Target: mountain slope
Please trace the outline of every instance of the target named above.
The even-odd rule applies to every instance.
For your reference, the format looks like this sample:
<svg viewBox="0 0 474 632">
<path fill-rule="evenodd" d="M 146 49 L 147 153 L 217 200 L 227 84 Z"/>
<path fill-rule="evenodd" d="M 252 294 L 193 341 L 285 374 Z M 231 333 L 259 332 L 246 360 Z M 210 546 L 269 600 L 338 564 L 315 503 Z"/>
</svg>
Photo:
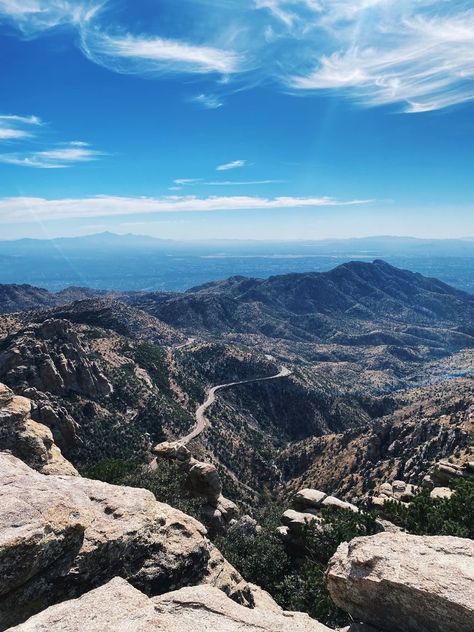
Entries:
<svg viewBox="0 0 474 632">
<path fill-rule="evenodd" d="M 417 344 L 433 338 L 433 330 L 442 345 L 460 347 L 470 345 L 469 339 L 474 333 L 474 296 L 455 289 L 435 279 L 429 279 L 419 274 L 398 269 L 380 260 L 371 263 L 353 262 L 342 265 L 326 273 L 294 274 L 274 277 L 264 280 L 236 277 L 194 288 L 182 294 L 137 294 L 121 298 L 174 326 L 205 331 L 211 334 L 222 334 L 232 332 L 301 341 L 334 342 L 345 344 L 357 344 L 357 336 L 369 336 L 363 343 L 384 344 Z M 447 338 L 444 329 L 448 329 L 451 333 Z"/>
</svg>

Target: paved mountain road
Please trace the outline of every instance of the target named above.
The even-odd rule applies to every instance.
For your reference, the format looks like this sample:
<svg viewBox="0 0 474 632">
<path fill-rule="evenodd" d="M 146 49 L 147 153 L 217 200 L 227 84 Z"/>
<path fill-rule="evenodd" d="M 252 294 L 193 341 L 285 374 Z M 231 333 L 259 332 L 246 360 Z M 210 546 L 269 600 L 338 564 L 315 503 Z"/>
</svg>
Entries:
<svg viewBox="0 0 474 632">
<path fill-rule="evenodd" d="M 217 392 L 223 389 L 239 385 L 255 383 L 279 379 L 291 375 L 292 371 L 283 366 L 280 370 L 278 374 L 272 376 L 242 380 L 214 386 L 208 390 L 206 401 L 196 410 L 195 416 L 196 422 L 192 431 L 184 437 L 179 440 L 180 443 L 187 444 L 201 434 L 206 427 L 207 419 L 205 415 L 207 410 L 215 401 Z"/>
</svg>

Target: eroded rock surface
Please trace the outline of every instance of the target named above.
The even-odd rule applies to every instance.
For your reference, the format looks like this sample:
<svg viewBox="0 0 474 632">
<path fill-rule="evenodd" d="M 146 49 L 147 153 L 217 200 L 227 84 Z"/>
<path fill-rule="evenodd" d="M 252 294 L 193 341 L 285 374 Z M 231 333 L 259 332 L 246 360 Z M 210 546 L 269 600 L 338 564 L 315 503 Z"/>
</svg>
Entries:
<svg viewBox="0 0 474 632">
<path fill-rule="evenodd" d="M 221 632 L 329 632 L 329 628 L 311 619 L 305 614 L 284 612 L 263 601 L 260 607 L 249 609 L 235 603 L 215 588 L 207 586 L 187 588 L 151 599 L 134 588 L 123 579 L 116 578 L 105 585 L 84 595 L 79 599 L 56 605 L 37 615 L 22 625 L 12 628 L 11 632 L 102 632 L 208 632 L 214 630 Z"/>
<path fill-rule="evenodd" d="M 115 486 L 78 477 L 41 475 L 11 455 L 2 452 L 0 456 L 0 613 L 0 630 L 24 620 L 29 616 L 61 600 L 76 597 L 118 575 L 125 577 L 134 585 L 150 595 L 155 595 L 184 586 L 206 583 L 216 586 L 237 598 L 252 600 L 251 592 L 240 576 L 207 539 L 204 526 L 183 513 L 155 500 L 154 495 L 145 490 Z"/>
<path fill-rule="evenodd" d="M 77 475 L 77 471 L 70 462 L 63 457 L 60 450 L 54 442 L 53 435 L 48 427 L 31 419 L 32 402 L 27 398 L 15 395 L 8 387 L 0 383 L 0 451 L 9 451 L 36 470 L 45 474 Z"/>
<path fill-rule="evenodd" d="M 338 606 L 350 613 L 354 619 L 377 627 L 387 632 L 472 632 L 474 623 L 474 540 L 441 536 L 432 537 L 416 536 L 400 533 L 382 533 L 374 536 L 357 538 L 348 543 L 342 543 L 328 565 L 327 583 L 331 596 Z"/>
<path fill-rule="evenodd" d="M 22 331 L 9 339 L 6 347 L 0 354 L 0 378 L 15 388 L 35 388 L 41 391 L 61 396 L 71 393 L 82 394 L 95 397 L 105 397 L 111 394 L 113 388 L 91 356 L 90 350 L 87 344 L 77 333 L 67 320 L 49 319 L 38 325 L 31 325 L 30 329 Z"/>
</svg>

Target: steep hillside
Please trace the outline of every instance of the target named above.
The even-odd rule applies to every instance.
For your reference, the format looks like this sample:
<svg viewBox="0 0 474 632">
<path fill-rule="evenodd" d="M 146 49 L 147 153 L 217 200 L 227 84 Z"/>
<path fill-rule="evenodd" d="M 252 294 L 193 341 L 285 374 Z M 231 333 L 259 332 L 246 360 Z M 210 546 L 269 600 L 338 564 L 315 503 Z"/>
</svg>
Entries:
<svg viewBox="0 0 474 632">
<path fill-rule="evenodd" d="M 0 284 L 0 314 L 13 313 L 29 310 L 33 310 L 67 304 L 77 300 L 81 300 L 101 295 L 107 293 L 86 288 L 72 287 L 67 288 L 57 293 L 53 293 L 47 290 L 26 284 L 19 285 L 15 284 Z"/>
</svg>

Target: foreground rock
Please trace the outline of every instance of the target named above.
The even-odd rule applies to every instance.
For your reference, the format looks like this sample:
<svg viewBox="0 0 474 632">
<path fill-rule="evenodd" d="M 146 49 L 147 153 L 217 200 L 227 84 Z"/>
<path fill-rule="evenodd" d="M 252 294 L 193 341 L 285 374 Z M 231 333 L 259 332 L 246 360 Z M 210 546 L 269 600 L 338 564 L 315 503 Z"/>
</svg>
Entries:
<svg viewBox="0 0 474 632">
<path fill-rule="evenodd" d="M 424 537 L 405 534 L 382 533 L 371 537 L 356 538 L 349 543 L 341 544 L 329 565 L 327 573 L 327 583 L 330 594 L 337 605 L 351 614 L 354 619 L 374 626 L 386 632 L 473 632 L 474 625 L 474 540 L 449 537 Z"/>
<path fill-rule="evenodd" d="M 273 606 L 266 608 L 267 604 L 263 601 L 262 608 L 249 609 L 235 603 L 217 589 L 207 586 L 184 589 L 151 599 L 134 588 L 123 579 L 116 578 L 104 586 L 84 595 L 79 599 L 59 604 L 48 609 L 21 625 L 10 630 L 17 632 L 105 632 L 201 632 L 212 630 L 223 632 L 329 632 L 329 628 L 311 619 L 305 614 L 284 612 Z"/>
<path fill-rule="evenodd" d="M 0 630 L 23 621 L 29 616 L 61 600 L 76 597 L 120 575 L 148 594 L 155 595 L 184 586 L 209 583 L 244 601 L 252 599 L 250 590 L 237 573 L 205 537 L 206 530 L 200 523 L 177 510 L 156 501 L 152 493 L 140 489 L 120 487 L 78 477 L 45 476 L 36 472 L 10 454 L 1 453 L 0 458 L 0 613 Z"/>
<path fill-rule="evenodd" d="M 53 435 L 48 427 L 31 419 L 32 403 L 28 398 L 17 396 L 7 387 L 0 383 L 0 451 L 9 451 L 33 468 L 45 474 L 55 474 L 74 475 L 78 474 L 72 464 L 63 457 L 60 450 L 54 442 Z"/>
</svg>

